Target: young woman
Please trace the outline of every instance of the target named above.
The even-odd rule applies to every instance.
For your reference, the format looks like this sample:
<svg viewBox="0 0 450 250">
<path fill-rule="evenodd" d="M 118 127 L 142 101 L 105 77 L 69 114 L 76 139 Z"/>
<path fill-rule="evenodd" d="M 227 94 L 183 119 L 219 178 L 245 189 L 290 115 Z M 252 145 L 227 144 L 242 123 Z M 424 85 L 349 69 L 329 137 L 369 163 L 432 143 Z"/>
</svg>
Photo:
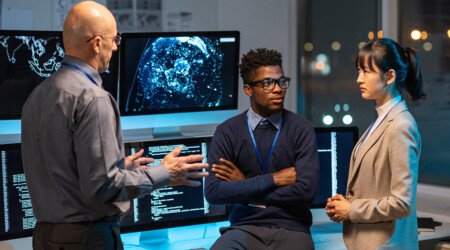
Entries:
<svg viewBox="0 0 450 250">
<path fill-rule="evenodd" d="M 365 132 L 352 151 L 346 197 L 339 194 L 328 199 L 325 211 L 332 221 L 343 222 L 343 238 L 348 249 L 418 249 L 418 235 L 416 213 L 416 194 L 419 158 L 421 150 L 421 140 L 415 120 L 408 110 L 405 101 L 400 98 L 403 90 L 409 93 L 413 100 L 424 99 L 421 74 L 419 68 L 419 60 L 415 51 L 410 48 L 403 48 L 391 39 L 384 38 L 366 44 L 359 52 L 356 59 L 356 64 L 359 74 L 357 81 L 363 98 L 369 100 L 375 100 L 378 117 Z"/>
</svg>

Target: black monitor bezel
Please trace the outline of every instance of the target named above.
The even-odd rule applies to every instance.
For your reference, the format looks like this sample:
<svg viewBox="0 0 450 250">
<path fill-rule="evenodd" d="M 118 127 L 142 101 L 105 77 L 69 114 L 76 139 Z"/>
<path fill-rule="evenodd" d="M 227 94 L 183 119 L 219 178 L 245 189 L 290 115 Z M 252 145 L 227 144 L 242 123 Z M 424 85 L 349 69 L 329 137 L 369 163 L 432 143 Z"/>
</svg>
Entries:
<svg viewBox="0 0 450 250">
<path fill-rule="evenodd" d="M 224 221 L 228 221 L 230 210 L 230 206 L 225 206 L 225 214 L 221 215 L 207 216 L 205 217 L 186 219 L 174 221 L 156 222 L 146 223 L 148 224 L 121 226 L 121 233 L 128 233 L 142 231 L 154 230 L 161 229 L 184 226 L 194 225 Z M 132 147 L 137 148 L 142 148 L 150 146 L 165 145 L 183 144 L 196 143 L 202 142 L 211 143 L 212 136 L 203 136 L 201 137 L 178 138 L 176 139 L 152 140 L 138 141 L 133 141 L 125 142 L 125 149 L 126 154 L 131 153 L 127 151 Z"/>
<path fill-rule="evenodd" d="M 63 31 L 56 31 L 34 30 L 0 30 L 0 36 L 27 36 L 50 37 L 60 37 L 61 45 L 64 50 L 63 37 Z M 120 60 L 119 62 L 119 57 L 120 45 L 118 50 L 112 54 L 110 62 L 112 63 L 110 66 L 109 70 L 111 71 L 113 84 L 108 92 L 117 100 L 118 90 L 119 66 Z M 0 112 L 0 120 L 16 120 L 21 118 L 21 114 L 14 113 L 2 114 Z M 104 73 L 101 73 L 102 79 Z M 35 87 L 39 85 L 39 82 Z M 116 67 L 115 69 L 111 67 Z"/>
<path fill-rule="evenodd" d="M 357 145 L 356 144 L 359 138 L 359 131 L 358 127 L 354 126 L 351 126 L 347 127 L 314 127 L 315 133 L 320 133 L 339 132 L 352 132 L 354 141 L 353 140 L 353 145 Z M 310 208 L 324 208 L 324 207 L 326 204 L 326 200 L 321 203 L 312 203 L 310 206 Z"/>
<path fill-rule="evenodd" d="M 33 229 L 28 229 L 21 232 L 17 232 L 7 233 L 0 234 L 0 241 L 14 239 L 20 238 L 31 237 L 33 233 Z M 6 144 L 0 144 L 0 151 L 17 150 L 21 150 L 21 143 L 10 143 Z"/>
<path fill-rule="evenodd" d="M 230 110 L 237 109 L 238 102 L 239 74 L 239 66 L 240 40 L 240 31 L 180 31 L 178 32 L 150 32 L 140 33 L 136 32 L 124 33 L 121 34 L 122 38 L 120 54 L 119 76 L 118 103 L 119 109 L 122 116 L 149 115 L 156 114 L 174 113 L 195 112 L 221 110 Z M 236 45 L 235 55 L 233 83 L 234 85 L 233 95 L 234 97 L 233 104 L 216 107 L 195 107 L 171 109 L 164 109 L 151 111 L 151 110 L 135 112 L 125 110 L 124 103 L 126 103 L 126 94 L 128 91 L 125 84 L 122 84 L 126 81 L 124 71 L 125 71 L 126 59 L 125 52 L 126 54 L 127 39 L 134 38 L 147 38 L 170 37 L 183 37 L 181 36 L 228 37 L 234 37 Z"/>
</svg>

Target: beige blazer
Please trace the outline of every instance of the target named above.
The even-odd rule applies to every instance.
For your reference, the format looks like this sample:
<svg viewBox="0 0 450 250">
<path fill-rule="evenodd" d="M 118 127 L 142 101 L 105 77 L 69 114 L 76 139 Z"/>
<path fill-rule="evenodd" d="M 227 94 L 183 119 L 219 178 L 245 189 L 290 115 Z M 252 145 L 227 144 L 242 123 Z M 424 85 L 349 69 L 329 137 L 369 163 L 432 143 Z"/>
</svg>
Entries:
<svg viewBox="0 0 450 250">
<path fill-rule="evenodd" d="M 416 122 L 408 110 L 405 101 L 400 101 L 388 114 L 384 120 L 360 148 L 355 157 L 355 150 L 367 132 L 361 137 L 352 153 L 347 188 L 347 198 L 351 203 L 349 214 L 350 221 L 345 221 L 343 227 L 343 237 L 347 248 L 351 250 L 370 249 L 406 249 L 411 250 L 418 249 L 418 234 L 416 212 L 416 195 L 419 159 L 421 148 L 421 141 Z"/>
</svg>

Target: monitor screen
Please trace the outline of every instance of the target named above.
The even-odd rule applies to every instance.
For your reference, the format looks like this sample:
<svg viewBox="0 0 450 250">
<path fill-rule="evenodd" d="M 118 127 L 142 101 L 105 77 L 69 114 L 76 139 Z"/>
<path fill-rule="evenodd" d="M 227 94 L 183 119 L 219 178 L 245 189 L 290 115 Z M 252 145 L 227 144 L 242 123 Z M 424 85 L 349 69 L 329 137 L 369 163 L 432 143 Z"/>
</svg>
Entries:
<svg viewBox="0 0 450 250">
<path fill-rule="evenodd" d="M 318 190 L 314 201 L 311 207 L 316 207 L 323 208 L 328 198 L 333 196 L 337 193 L 341 194 L 345 196 L 350 163 L 350 159 L 353 148 L 358 139 L 358 127 L 327 127 L 325 128 L 315 128 L 319 156 L 320 168 Z"/>
<path fill-rule="evenodd" d="M 178 186 L 174 187 L 165 187 L 154 191 L 149 195 L 139 199 L 132 200 L 129 212 L 121 218 L 121 232 L 123 233 L 190 225 L 228 220 L 226 206 L 209 206 L 204 197 L 204 179 L 200 179 L 202 183 L 199 187 Z M 0 144 L 1 166 L 1 173 L 0 178 L 3 192 L 0 201 L 0 240 L 4 240 L 31 236 L 36 220 L 33 215 L 31 202 L 23 171 L 20 147 L 20 143 Z M 183 139 L 134 142 L 125 143 L 126 154 L 132 154 L 141 149 L 145 150 L 144 156 L 154 158 L 155 162 L 148 165 L 152 166 L 160 163 L 164 156 L 179 145 L 184 146 L 180 156 L 192 154 L 202 154 L 206 158 L 211 139 L 211 137 L 184 138 Z"/>
<path fill-rule="evenodd" d="M 12 239 L 13 238 L 27 237 L 32 235 L 32 231 L 36 223 L 36 219 L 34 218 L 30 199 L 28 189 L 26 185 L 25 178 L 23 171 L 20 147 L 19 143 L 13 144 L 0 144 L 1 166 L 1 179 L 2 193 L 0 201 L 0 240 Z"/>
<path fill-rule="evenodd" d="M 0 30 L 0 119 L 20 119 L 22 107 L 29 95 L 36 86 L 58 69 L 65 54 L 62 39 L 62 32 L 52 31 L 26 31 Z M 117 94 L 118 64 L 118 53 L 114 53 L 111 61 L 109 71 L 102 73 L 103 87 L 108 91 L 116 98 Z"/>
<path fill-rule="evenodd" d="M 130 210 L 121 220 L 120 224 L 122 233 L 158 229 L 221 221 L 228 220 L 226 206 L 209 206 L 204 196 L 204 179 L 203 177 L 201 186 L 197 187 L 180 186 L 170 187 L 165 187 L 152 192 L 150 195 L 132 201 Z M 178 146 L 182 144 L 183 148 L 181 155 L 200 154 L 204 156 L 206 162 L 207 152 L 211 141 L 211 137 L 198 137 L 194 138 L 190 138 L 171 140 L 161 140 L 125 143 L 126 154 L 132 154 L 144 148 L 144 156 L 154 158 L 155 162 L 148 165 L 155 166 L 162 162 L 163 157 Z"/>
<path fill-rule="evenodd" d="M 121 46 L 120 57 L 120 74 L 119 107 L 122 116 L 152 114 L 237 109 L 239 41 L 239 31 L 223 31 L 221 32 L 180 32 L 158 33 L 124 33 Z"/>
</svg>

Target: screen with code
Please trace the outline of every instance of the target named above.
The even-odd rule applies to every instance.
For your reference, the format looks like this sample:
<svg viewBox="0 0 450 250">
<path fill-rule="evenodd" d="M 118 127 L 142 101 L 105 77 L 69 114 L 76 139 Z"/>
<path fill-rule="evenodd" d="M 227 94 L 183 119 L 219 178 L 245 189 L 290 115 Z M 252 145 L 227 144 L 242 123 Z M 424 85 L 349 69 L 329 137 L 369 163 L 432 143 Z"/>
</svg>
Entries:
<svg viewBox="0 0 450 250">
<path fill-rule="evenodd" d="M 20 145 L 19 143 L 15 144 L 10 144 L 0 145 L 1 165 L 1 174 L 2 196 L 0 202 L 2 211 L 0 213 L 0 240 L 21 237 L 31 236 L 36 220 L 33 215 L 31 201 L 25 180 L 25 176 L 23 172 Z"/>
<path fill-rule="evenodd" d="M 121 229 L 122 233 L 189 225 L 228 220 L 227 208 L 223 206 L 210 206 L 204 198 L 204 180 L 200 178 L 201 186 L 197 187 L 178 186 L 161 188 L 142 198 L 132 200 L 130 211 L 121 220 Z M 2 196 L 0 200 L 0 240 L 31 236 L 36 221 L 33 215 L 30 198 L 23 173 L 20 144 L 0 144 Z M 320 164 L 320 175 L 318 191 L 312 207 L 323 207 L 327 199 L 337 193 L 345 195 L 350 158 L 352 150 L 358 137 L 358 131 L 356 127 L 345 127 L 341 128 L 316 128 L 316 133 Z M 211 139 L 211 137 L 198 137 L 173 140 L 160 140 L 125 143 L 126 156 L 144 148 L 144 156 L 154 158 L 155 162 L 148 166 L 156 166 L 161 162 L 164 156 L 178 146 L 182 145 L 183 149 L 181 156 L 192 154 L 202 154 L 206 158 Z"/>
<path fill-rule="evenodd" d="M 131 208 L 127 215 L 121 219 L 121 232 L 128 232 L 166 228 L 171 227 L 227 220 L 226 206 L 210 206 L 204 197 L 204 179 L 199 179 L 201 186 L 197 187 L 180 186 L 170 187 L 165 187 L 152 192 L 151 195 L 138 199 L 134 199 L 131 204 Z M 148 166 L 157 166 L 163 160 L 164 156 L 180 145 L 183 147 L 181 156 L 193 154 L 202 154 L 206 160 L 211 137 L 202 137 L 200 138 L 190 138 L 174 140 L 165 140 L 125 143 L 126 154 L 131 154 L 135 153 L 141 149 L 144 149 L 144 156 L 154 158 L 156 161 Z"/>
<path fill-rule="evenodd" d="M 315 128 L 320 164 L 320 173 L 318 189 L 315 199 L 311 207 L 318 207 L 323 208 L 328 198 L 338 194 L 346 195 L 346 190 L 351 153 L 358 138 L 358 127 L 330 127 L 328 128 Z"/>
</svg>

